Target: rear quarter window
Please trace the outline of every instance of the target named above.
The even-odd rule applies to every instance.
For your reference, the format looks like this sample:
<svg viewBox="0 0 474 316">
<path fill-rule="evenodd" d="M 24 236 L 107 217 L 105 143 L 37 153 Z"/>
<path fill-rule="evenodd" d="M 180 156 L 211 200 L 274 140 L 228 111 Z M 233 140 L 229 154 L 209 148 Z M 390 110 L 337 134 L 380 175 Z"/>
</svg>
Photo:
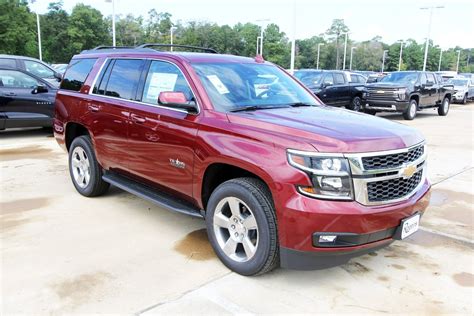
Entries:
<svg viewBox="0 0 474 316">
<path fill-rule="evenodd" d="M 80 59 L 72 60 L 68 67 L 66 71 L 60 88 L 66 90 L 76 91 L 80 91 L 87 77 L 94 65 L 97 59 Z"/>
<path fill-rule="evenodd" d="M 7 58 L 0 58 L 0 67 L 15 68 L 16 68 L 16 61 L 15 59 Z"/>
</svg>

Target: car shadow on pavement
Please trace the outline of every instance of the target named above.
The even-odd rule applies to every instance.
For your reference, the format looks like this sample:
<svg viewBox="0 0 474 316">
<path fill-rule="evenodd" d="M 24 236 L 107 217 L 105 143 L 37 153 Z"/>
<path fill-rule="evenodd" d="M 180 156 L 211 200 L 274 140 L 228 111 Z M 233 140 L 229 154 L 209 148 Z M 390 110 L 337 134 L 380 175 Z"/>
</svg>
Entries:
<svg viewBox="0 0 474 316">
<path fill-rule="evenodd" d="M 53 132 L 52 128 L 24 128 L 20 129 L 9 129 L 0 131 L 0 140 L 4 140 L 9 139 L 21 137 L 53 137 Z"/>
</svg>

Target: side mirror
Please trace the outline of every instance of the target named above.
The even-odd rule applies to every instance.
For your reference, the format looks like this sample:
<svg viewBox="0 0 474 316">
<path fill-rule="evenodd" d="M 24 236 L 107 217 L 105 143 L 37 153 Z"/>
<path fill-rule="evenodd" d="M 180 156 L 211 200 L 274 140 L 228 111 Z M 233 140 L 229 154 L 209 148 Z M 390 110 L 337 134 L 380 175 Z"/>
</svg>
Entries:
<svg viewBox="0 0 474 316">
<path fill-rule="evenodd" d="M 326 82 L 327 83 L 322 83 L 321 87 L 324 88 L 329 87 L 333 85 L 332 83 Z"/>
<path fill-rule="evenodd" d="M 434 82 L 430 81 L 428 81 L 423 85 L 426 87 L 430 87 L 434 85 Z"/>
<path fill-rule="evenodd" d="M 62 79 L 62 75 L 60 73 L 56 72 L 55 71 L 54 76 L 58 81 L 61 81 Z"/>
<path fill-rule="evenodd" d="M 33 94 L 44 93 L 48 92 L 48 88 L 46 86 L 42 85 L 39 85 L 37 86 L 33 89 L 31 93 Z"/>
<path fill-rule="evenodd" d="M 186 110 L 189 112 L 197 112 L 197 108 L 194 102 L 188 102 L 186 97 L 184 93 L 182 92 L 175 92 L 169 91 L 171 92 L 161 92 L 159 95 L 158 100 L 158 104 L 177 108 L 181 109 Z"/>
</svg>

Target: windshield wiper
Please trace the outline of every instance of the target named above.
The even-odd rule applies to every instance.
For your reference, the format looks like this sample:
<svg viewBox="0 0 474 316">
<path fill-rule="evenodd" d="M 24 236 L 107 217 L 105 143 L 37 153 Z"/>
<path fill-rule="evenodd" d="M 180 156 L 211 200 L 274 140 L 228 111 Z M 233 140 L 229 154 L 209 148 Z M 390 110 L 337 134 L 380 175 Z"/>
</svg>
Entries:
<svg viewBox="0 0 474 316">
<path fill-rule="evenodd" d="M 293 103 L 287 104 L 288 106 L 295 107 L 311 106 L 314 106 L 314 104 L 307 103 L 301 102 L 297 102 Z"/>
<path fill-rule="evenodd" d="M 233 109 L 229 110 L 229 112 L 235 112 L 248 111 L 252 111 L 266 109 L 268 109 L 283 108 L 288 106 L 262 106 L 252 105 L 250 106 L 246 106 Z"/>
</svg>

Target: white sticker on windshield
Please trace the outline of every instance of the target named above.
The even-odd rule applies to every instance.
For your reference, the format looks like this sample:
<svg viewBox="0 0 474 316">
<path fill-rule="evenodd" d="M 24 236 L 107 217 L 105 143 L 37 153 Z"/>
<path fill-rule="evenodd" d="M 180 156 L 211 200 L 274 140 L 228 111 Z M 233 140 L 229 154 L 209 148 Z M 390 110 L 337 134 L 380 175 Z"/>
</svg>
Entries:
<svg viewBox="0 0 474 316">
<path fill-rule="evenodd" d="M 156 101 L 160 93 L 164 91 L 174 91 L 177 80 L 178 75 L 170 73 L 153 73 L 151 77 L 149 87 L 147 92 L 146 99 Z"/>
<path fill-rule="evenodd" d="M 220 94 L 225 94 L 229 93 L 229 90 L 227 88 L 219 78 L 215 75 L 208 75 L 207 77 L 211 82 L 216 89 Z"/>
</svg>

